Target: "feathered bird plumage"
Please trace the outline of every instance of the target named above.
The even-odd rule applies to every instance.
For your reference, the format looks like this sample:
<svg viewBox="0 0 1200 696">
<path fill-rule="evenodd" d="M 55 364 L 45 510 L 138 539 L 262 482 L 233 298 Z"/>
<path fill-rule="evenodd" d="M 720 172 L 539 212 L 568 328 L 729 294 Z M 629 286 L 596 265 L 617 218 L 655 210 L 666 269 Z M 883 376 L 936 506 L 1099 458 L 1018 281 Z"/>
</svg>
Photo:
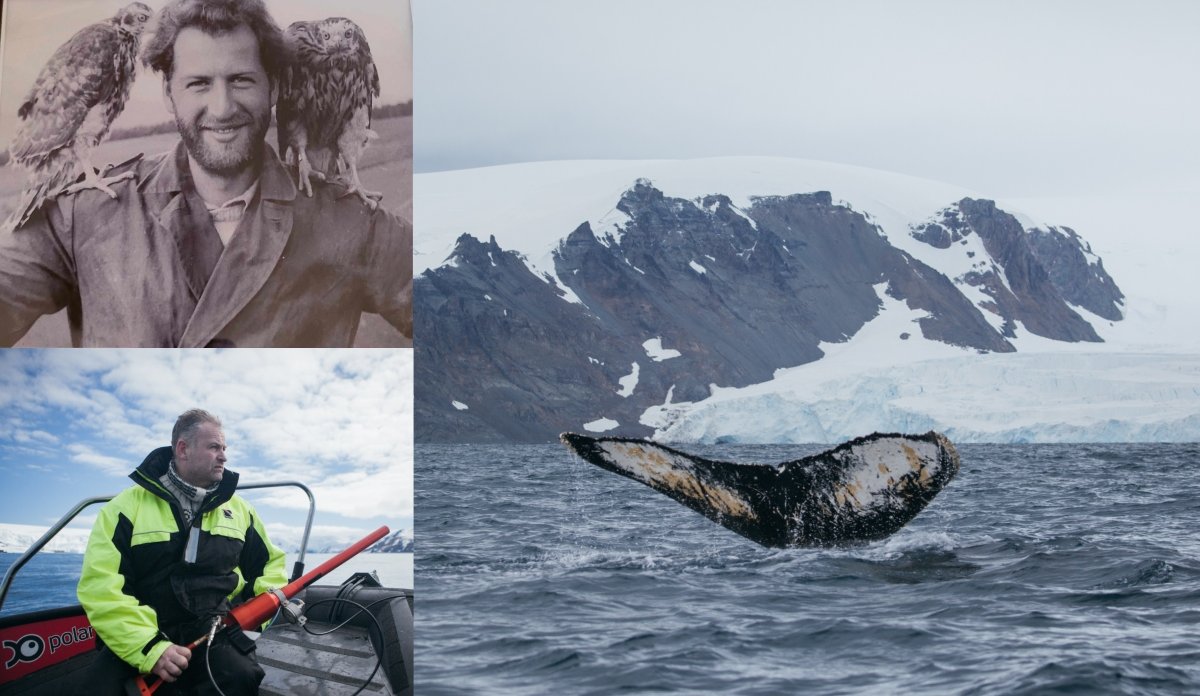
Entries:
<svg viewBox="0 0 1200 696">
<path fill-rule="evenodd" d="M 370 129 L 370 114 L 374 99 L 380 94 L 379 75 L 364 33 L 358 25 L 346 18 L 333 17 L 321 21 L 292 23 L 286 33 L 292 53 L 292 61 L 281 82 L 276 110 L 280 153 L 298 164 L 300 188 L 311 195 L 310 175 L 315 172 L 328 178 L 335 168 L 341 173 L 349 192 L 357 194 L 373 208 L 381 194 L 365 190 L 359 178 L 358 161 L 369 140 L 378 136 Z"/>
<path fill-rule="evenodd" d="M 21 123 L 9 149 L 11 160 L 28 171 L 27 182 L 19 203 L 5 223 L 5 229 L 14 229 L 25 223 L 47 200 L 60 193 L 83 173 L 85 181 L 78 186 L 99 188 L 114 196 L 107 184 L 113 181 L 99 178 L 90 160 L 90 152 L 105 138 L 112 123 L 123 110 L 134 80 L 139 38 L 153 14 L 150 7 L 139 1 L 126 6 L 110 19 L 84 27 L 56 50 L 38 76 L 18 110 Z"/>
</svg>

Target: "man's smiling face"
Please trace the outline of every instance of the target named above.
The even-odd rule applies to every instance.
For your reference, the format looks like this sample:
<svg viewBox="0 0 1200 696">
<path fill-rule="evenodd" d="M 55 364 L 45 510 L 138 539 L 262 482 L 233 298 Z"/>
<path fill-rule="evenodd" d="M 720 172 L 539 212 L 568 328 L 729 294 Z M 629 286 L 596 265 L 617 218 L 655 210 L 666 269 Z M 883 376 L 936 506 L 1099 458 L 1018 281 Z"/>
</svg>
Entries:
<svg viewBox="0 0 1200 696">
<path fill-rule="evenodd" d="M 262 155 L 264 140 L 270 121 L 273 94 L 270 80 L 261 62 L 257 38 L 247 26 L 241 25 L 231 31 L 219 34 L 209 34 L 195 27 L 182 28 L 175 41 L 172 75 L 164 85 L 164 97 L 191 157 L 207 172 L 217 177 L 232 179 L 256 166 Z"/>
</svg>

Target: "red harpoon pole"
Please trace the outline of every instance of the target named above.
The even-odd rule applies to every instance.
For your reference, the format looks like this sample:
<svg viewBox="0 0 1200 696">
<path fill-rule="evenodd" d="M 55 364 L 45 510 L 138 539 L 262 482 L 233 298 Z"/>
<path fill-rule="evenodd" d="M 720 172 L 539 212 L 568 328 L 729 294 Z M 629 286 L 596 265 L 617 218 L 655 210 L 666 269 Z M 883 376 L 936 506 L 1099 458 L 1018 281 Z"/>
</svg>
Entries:
<svg viewBox="0 0 1200 696">
<path fill-rule="evenodd" d="M 322 563 L 309 572 L 279 589 L 289 600 L 305 588 L 329 573 L 388 534 L 390 530 L 387 526 L 382 526 L 338 554 Z M 281 605 L 281 601 L 275 593 L 265 592 L 232 609 L 223 619 L 222 628 L 236 624 L 245 630 L 253 630 L 272 617 Z M 150 696 L 164 683 L 151 674 L 137 676 L 126 690 L 130 695 Z M 205 634 L 186 646 L 190 651 L 202 645 L 209 637 Z M 156 679 L 153 683 L 147 683 L 150 678 Z"/>
</svg>

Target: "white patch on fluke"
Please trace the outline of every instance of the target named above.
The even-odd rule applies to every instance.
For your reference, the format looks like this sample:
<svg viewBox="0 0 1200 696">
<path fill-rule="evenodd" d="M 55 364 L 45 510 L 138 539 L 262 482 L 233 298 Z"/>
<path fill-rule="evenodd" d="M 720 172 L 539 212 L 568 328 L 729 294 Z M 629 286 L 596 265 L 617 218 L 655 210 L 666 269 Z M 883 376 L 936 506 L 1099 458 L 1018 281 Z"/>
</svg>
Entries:
<svg viewBox="0 0 1200 696">
<path fill-rule="evenodd" d="M 841 455 L 843 461 L 847 459 L 857 460 L 859 465 L 847 472 L 846 478 L 830 494 L 830 502 L 841 508 L 847 505 L 862 510 L 885 501 L 884 493 L 895 488 L 899 480 L 913 472 L 918 472 L 916 482 L 922 486 L 928 483 L 937 472 L 939 463 L 939 449 L 937 443 L 905 439 L 888 438 L 861 443 Z"/>
<path fill-rule="evenodd" d="M 607 456 L 608 461 L 637 480 L 660 490 L 667 489 L 676 491 L 691 499 L 704 500 L 715 509 L 726 515 L 752 519 L 756 517 L 751 507 L 738 492 L 712 482 L 700 482 L 695 475 L 691 460 L 649 443 L 623 442 L 601 442 L 600 446 Z"/>
</svg>

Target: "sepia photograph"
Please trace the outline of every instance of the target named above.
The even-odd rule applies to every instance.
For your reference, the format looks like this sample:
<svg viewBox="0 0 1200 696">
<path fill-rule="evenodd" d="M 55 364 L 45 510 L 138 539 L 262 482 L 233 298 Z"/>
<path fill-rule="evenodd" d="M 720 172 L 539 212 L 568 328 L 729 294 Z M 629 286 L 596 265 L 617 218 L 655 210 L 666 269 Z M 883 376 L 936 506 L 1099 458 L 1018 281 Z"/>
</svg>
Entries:
<svg viewBox="0 0 1200 696">
<path fill-rule="evenodd" d="M 412 30 L 409 3 L 179 0 L 126 4 L 96 0 L 5 0 L 0 75 L 0 214 L 0 344 L 25 346 L 154 347 L 411 347 Z"/>
</svg>

